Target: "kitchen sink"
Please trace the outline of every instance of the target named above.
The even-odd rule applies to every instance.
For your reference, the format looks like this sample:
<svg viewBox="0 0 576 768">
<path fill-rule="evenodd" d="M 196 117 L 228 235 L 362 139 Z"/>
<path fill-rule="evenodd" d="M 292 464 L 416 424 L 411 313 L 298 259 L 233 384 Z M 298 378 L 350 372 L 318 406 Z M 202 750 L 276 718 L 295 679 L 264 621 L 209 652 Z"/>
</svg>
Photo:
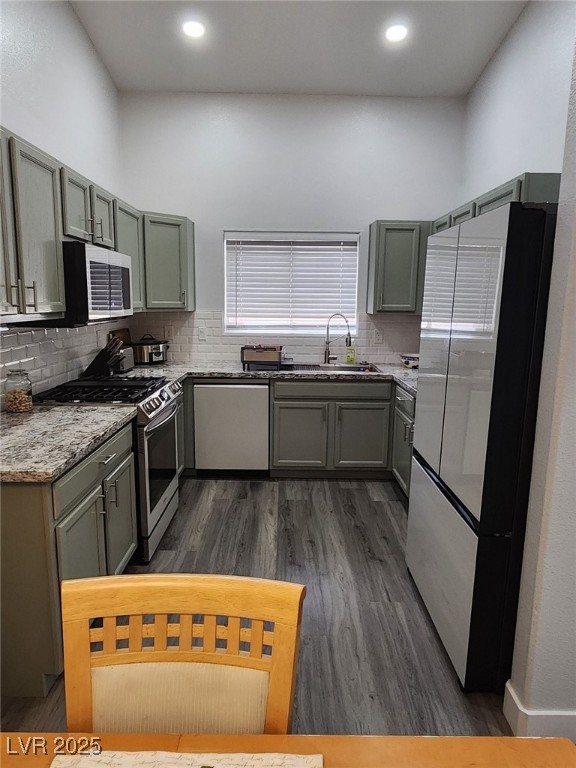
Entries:
<svg viewBox="0 0 576 768">
<path fill-rule="evenodd" d="M 379 369 L 375 366 L 370 364 L 305 364 L 300 365 L 296 364 L 291 369 L 296 372 L 336 372 L 340 373 L 344 372 L 354 373 L 358 373 L 362 372 L 367 373 L 380 373 Z"/>
</svg>

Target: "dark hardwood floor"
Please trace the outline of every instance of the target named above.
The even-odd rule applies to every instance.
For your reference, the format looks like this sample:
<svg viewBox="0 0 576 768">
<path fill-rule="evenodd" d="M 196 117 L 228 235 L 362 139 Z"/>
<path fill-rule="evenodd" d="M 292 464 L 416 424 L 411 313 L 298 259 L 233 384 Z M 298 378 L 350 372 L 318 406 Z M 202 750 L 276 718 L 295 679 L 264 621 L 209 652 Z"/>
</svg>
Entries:
<svg viewBox="0 0 576 768">
<path fill-rule="evenodd" d="M 502 713 L 502 698 L 494 695 L 463 694 L 453 670 L 406 569 L 403 557 L 407 513 L 392 483 L 347 481 L 193 479 L 183 481 L 179 511 L 149 566 L 130 566 L 130 572 L 193 572 L 237 574 L 297 581 L 307 585 L 298 669 L 294 732 L 304 733 L 509 735 L 510 731 Z M 56 731 L 66 729 L 61 679 L 46 699 L 3 699 L 2 729 Z"/>
</svg>

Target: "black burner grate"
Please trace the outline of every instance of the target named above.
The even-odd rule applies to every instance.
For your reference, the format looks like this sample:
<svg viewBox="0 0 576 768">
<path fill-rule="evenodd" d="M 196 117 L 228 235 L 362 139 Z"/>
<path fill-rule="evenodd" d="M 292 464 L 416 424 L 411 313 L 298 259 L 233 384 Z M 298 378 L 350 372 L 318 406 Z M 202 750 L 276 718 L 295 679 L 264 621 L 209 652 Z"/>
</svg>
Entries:
<svg viewBox="0 0 576 768">
<path fill-rule="evenodd" d="M 41 403 L 129 403 L 136 404 L 161 387 L 166 380 L 166 377 L 111 377 L 99 379 L 78 379 L 43 392 L 34 397 L 34 402 Z"/>
</svg>

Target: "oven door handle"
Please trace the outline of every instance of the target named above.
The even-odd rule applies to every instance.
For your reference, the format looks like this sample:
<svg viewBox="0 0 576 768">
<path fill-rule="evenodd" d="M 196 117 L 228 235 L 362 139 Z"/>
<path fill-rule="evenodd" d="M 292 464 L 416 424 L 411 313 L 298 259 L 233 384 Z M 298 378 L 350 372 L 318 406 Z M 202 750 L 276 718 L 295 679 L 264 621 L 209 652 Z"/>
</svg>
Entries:
<svg viewBox="0 0 576 768">
<path fill-rule="evenodd" d="M 173 406 L 169 415 L 163 420 L 156 424 L 149 425 L 144 428 L 144 431 L 147 436 L 151 434 L 169 422 L 176 414 L 178 404 L 175 402 Z"/>
</svg>

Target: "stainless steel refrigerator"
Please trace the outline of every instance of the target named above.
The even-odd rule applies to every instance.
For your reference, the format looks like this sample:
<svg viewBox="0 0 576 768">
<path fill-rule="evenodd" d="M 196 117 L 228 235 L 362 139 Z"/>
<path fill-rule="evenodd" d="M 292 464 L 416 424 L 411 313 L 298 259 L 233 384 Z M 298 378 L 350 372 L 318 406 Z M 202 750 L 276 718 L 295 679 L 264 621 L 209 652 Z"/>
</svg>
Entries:
<svg viewBox="0 0 576 768">
<path fill-rule="evenodd" d="M 531 468 L 556 212 L 554 205 L 511 203 L 430 237 L 428 243 L 420 347 L 420 362 L 409 508 L 406 562 L 465 691 L 500 691 L 510 674 Z"/>
</svg>

